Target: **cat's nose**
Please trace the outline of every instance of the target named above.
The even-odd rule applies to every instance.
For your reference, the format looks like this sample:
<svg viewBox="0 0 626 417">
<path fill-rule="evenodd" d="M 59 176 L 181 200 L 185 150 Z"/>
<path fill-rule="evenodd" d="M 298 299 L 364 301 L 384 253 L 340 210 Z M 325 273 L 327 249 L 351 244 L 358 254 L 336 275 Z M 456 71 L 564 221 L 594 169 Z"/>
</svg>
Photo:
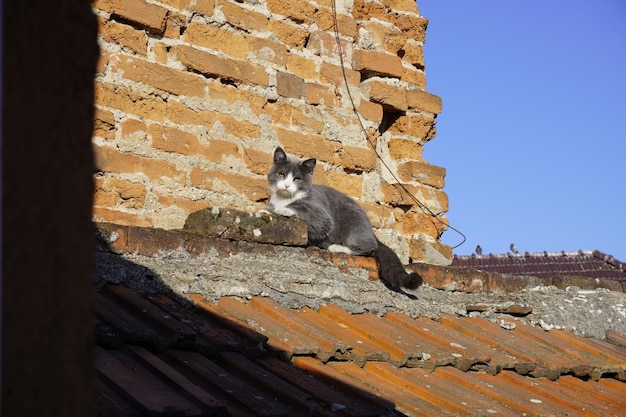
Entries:
<svg viewBox="0 0 626 417">
<path fill-rule="evenodd" d="M 290 184 L 285 184 L 285 189 L 288 189 L 290 186 Z"/>
</svg>

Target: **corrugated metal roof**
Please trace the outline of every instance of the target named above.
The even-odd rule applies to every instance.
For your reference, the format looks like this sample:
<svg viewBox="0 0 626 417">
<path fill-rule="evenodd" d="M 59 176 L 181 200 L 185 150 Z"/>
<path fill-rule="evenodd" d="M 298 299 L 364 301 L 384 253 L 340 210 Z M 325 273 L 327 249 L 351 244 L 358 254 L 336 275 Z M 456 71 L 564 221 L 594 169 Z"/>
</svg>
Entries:
<svg viewBox="0 0 626 417">
<path fill-rule="evenodd" d="M 106 286 L 96 294 L 97 373 L 99 378 L 98 411 L 100 416 L 137 415 L 180 416 L 222 415 L 249 416 L 345 415 L 349 416 L 388 415 L 430 416 L 445 415 L 626 415 L 626 347 L 624 335 L 609 333 L 606 341 L 582 338 L 562 330 L 548 332 L 522 323 L 504 327 L 481 318 L 458 318 L 444 314 L 439 321 L 393 313 L 380 317 L 371 313 L 351 314 L 335 304 L 324 305 L 317 311 L 309 308 L 289 309 L 268 298 L 256 297 L 246 300 L 225 297 L 214 303 L 198 295 L 191 296 L 195 306 L 173 294 L 141 295 L 122 284 Z"/>
<path fill-rule="evenodd" d="M 492 254 L 486 255 L 453 256 L 452 266 L 477 269 L 486 271 L 510 274 L 517 274 L 530 275 L 542 278 L 551 278 L 557 276 L 577 276 L 595 279 L 605 279 L 626 282 L 626 265 L 611 256 L 598 251 L 580 251 L 576 252 L 550 252 L 515 254 L 511 253 L 496 255 Z"/>
</svg>

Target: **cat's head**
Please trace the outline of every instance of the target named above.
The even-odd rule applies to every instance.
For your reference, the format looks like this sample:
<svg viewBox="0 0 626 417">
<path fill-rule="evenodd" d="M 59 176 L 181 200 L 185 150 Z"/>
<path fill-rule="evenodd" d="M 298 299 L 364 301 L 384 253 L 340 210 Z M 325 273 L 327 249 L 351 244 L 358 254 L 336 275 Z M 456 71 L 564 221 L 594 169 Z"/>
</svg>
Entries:
<svg viewBox="0 0 626 417">
<path fill-rule="evenodd" d="M 311 189 L 313 172 L 316 164 L 316 159 L 312 158 L 304 160 L 300 160 L 296 158 L 287 156 L 282 148 L 278 147 L 275 151 L 273 159 L 273 164 L 268 173 L 268 180 L 271 193 L 275 192 L 282 197 L 289 198 L 294 197 L 297 193 L 307 192 Z"/>
</svg>

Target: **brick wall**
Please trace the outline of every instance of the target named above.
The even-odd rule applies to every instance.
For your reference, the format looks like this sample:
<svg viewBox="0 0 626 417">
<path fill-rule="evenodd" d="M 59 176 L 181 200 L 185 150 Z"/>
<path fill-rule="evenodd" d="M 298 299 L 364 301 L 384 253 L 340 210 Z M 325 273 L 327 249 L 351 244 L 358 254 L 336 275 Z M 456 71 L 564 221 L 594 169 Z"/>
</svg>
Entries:
<svg viewBox="0 0 626 417">
<path fill-rule="evenodd" d="M 352 109 L 344 79 L 335 34 L 331 0 L 95 0 L 93 7 L 99 19 L 101 54 L 95 82 L 96 112 L 93 142 L 96 161 L 94 219 L 124 224 L 172 229 L 182 227 L 188 214 L 211 205 L 254 211 L 263 207 L 268 197 L 266 177 L 275 147 L 280 144 L 293 156 L 318 158 L 317 182 L 331 185 L 359 200 L 371 219 L 380 238 L 398 251 L 404 260 L 450 263 L 451 249 L 438 240 L 445 227 L 411 201 L 377 159 L 374 146 L 394 173 L 419 200 L 446 221 L 448 198 L 442 190 L 446 169 L 428 164 L 422 157 L 423 145 L 435 136 L 435 117 L 441 110 L 441 99 L 426 92 L 422 46 L 427 24 L 413 0 L 337 0 L 337 19 L 347 83 L 369 135 L 368 142 Z"/>
</svg>

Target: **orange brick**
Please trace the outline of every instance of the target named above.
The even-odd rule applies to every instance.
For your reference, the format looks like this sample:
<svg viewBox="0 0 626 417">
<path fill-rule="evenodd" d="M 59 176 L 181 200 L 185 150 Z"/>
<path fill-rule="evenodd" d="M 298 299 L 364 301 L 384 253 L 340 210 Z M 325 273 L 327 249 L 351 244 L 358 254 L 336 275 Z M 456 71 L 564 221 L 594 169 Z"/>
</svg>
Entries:
<svg viewBox="0 0 626 417">
<path fill-rule="evenodd" d="M 444 256 L 445 258 L 450 259 L 452 258 L 452 249 L 450 246 L 437 242 L 427 242 L 422 239 L 409 239 L 409 257 L 414 260 L 423 260 L 427 258 L 427 246 L 429 246 Z"/>
<path fill-rule="evenodd" d="M 113 113 L 107 110 L 96 107 L 95 109 L 94 122 L 94 128 L 93 135 L 99 137 L 110 140 L 115 138 L 115 119 Z"/>
<path fill-rule="evenodd" d="M 95 104 L 102 105 L 118 109 L 126 113 L 157 121 L 164 121 L 168 104 L 161 98 L 136 91 L 128 87 L 117 85 L 119 84 L 95 82 Z"/>
<path fill-rule="evenodd" d="M 171 12 L 167 17 L 165 30 L 163 36 L 170 39 L 178 39 L 180 36 L 182 31 L 186 26 L 187 23 L 185 15 L 180 13 Z"/>
<path fill-rule="evenodd" d="M 332 57 L 339 57 L 339 52 L 336 38 L 333 32 L 319 30 L 312 32 L 307 43 L 306 48 L 313 53 L 319 56 L 327 58 Z M 349 56 L 352 46 L 346 40 L 340 39 L 343 59 L 349 63 Z"/>
<path fill-rule="evenodd" d="M 418 141 L 400 138 L 390 138 L 388 146 L 389 152 L 391 157 L 395 159 L 410 158 L 416 160 L 421 160 L 422 158 L 423 145 Z"/>
<path fill-rule="evenodd" d="M 426 79 L 424 71 L 422 69 L 412 68 L 407 67 L 409 66 L 404 66 L 404 72 L 401 79 L 406 82 L 414 84 L 425 90 L 426 88 Z"/>
<path fill-rule="evenodd" d="M 268 27 L 268 19 L 265 15 L 243 7 L 233 3 L 222 0 L 218 0 L 217 4 L 225 16 L 227 21 L 233 26 L 248 31 L 254 30 L 259 31 L 266 31 Z"/>
<path fill-rule="evenodd" d="M 367 271 L 369 280 L 375 280 L 379 279 L 378 272 L 378 267 L 375 258 L 371 257 L 352 255 L 348 255 L 341 253 L 330 253 L 324 257 L 329 260 L 344 273 L 352 273 L 351 268 L 357 268 L 362 269 Z"/>
<path fill-rule="evenodd" d="M 428 112 L 435 114 L 440 114 L 442 110 L 442 101 L 440 97 L 431 94 L 419 89 L 412 89 L 407 91 L 407 100 L 409 108 L 412 109 Z"/>
<path fill-rule="evenodd" d="M 441 223 L 431 215 L 426 213 L 408 212 L 404 214 L 402 222 L 402 232 L 407 235 L 411 235 L 421 233 L 437 238 L 440 232 L 441 227 Z"/>
<path fill-rule="evenodd" d="M 370 101 L 377 103 L 392 111 L 405 112 L 408 108 L 405 89 L 388 82 L 383 79 L 378 77 L 370 78 L 361 83 L 361 90 Z"/>
<path fill-rule="evenodd" d="M 322 114 L 322 110 L 316 107 L 306 106 L 300 107 L 292 107 L 291 120 L 292 125 L 307 131 L 314 132 L 321 132 L 325 129 L 324 121 L 333 116 L 329 114 L 329 109 L 324 109 L 324 114 Z"/>
<path fill-rule="evenodd" d="M 358 202 L 368 216 L 374 228 L 391 228 L 395 226 L 396 222 L 394 215 L 394 209 L 377 203 L 368 203 Z"/>
<path fill-rule="evenodd" d="M 183 71 L 130 56 L 121 55 L 113 62 L 112 71 L 122 71 L 124 78 L 150 85 L 156 88 L 178 95 L 196 97 L 204 97 L 206 94 L 206 85 L 203 79 L 198 75 Z"/>
<path fill-rule="evenodd" d="M 174 128 L 158 125 L 151 125 L 148 130 L 152 136 L 152 143 L 155 148 L 164 150 L 170 152 L 174 152 L 189 156 L 197 155 L 201 156 L 205 159 L 214 162 L 221 162 L 225 156 L 234 156 L 240 159 L 239 149 L 238 145 L 234 143 L 215 139 L 211 139 L 208 145 L 201 144 L 196 136 L 190 133 Z"/>
<path fill-rule="evenodd" d="M 94 3 L 94 7 L 111 13 L 113 16 L 117 16 L 138 26 L 151 32 L 158 34 L 163 34 L 165 30 L 166 21 L 169 13 L 168 9 L 154 4 L 148 3 L 142 0 L 99 0 Z"/>
<path fill-rule="evenodd" d="M 280 142 L 283 146 L 286 152 L 297 157 L 310 158 L 312 157 L 325 162 L 334 162 L 336 158 L 335 154 L 341 147 L 340 143 L 327 141 L 324 137 L 318 135 L 302 133 L 302 132 L 280 128 L 275 128 Z"/>
<path fill-rule="evenodd" d="M 204 147 L 203 148 L 202 156 L 206 159 L 213 162 L 222 162 L 225 157 L 234 157 L 241 160 L 241 155 L 237 144 L 231 142 L 215 139 L 210 139 L 208 146 Z"/>
<path fill-rule="evenodd" d="M 174 152 L 186 155 L 196 155 L 202 152 L 202 147 L 196 135 L 191 134 L 172 127 L 164 126 L 157 124 L 153 124 L 148 127 L 148 132 L 152 137 L 152 143 L 153 147 L 170 152 Z"/>
<path fill-rule="evenodd" d="M 426 117 L 416 113 L 407 113 L 395 119 L 387 130 L 393 134 L 413 136 L 420 139 L 425 142 L 433 138 L 436 133 L 435 124 L 436 122 L 434 118 L 430 117 Z"/>
<path fill-rule="evenodd" d="M 267 115 L 271 117 L 273 124 L 285 125 L 289 125 L 291 124 L 293 109 L 295 108 L 289 103 L 276 101 L 278 102 L 271 102 L 265 103 L 262 107 L 258 108 L 257 114 L 262 115 Z"/>
<path fill-rule="evenodd" d="M 170 196 L 163 194 L 157 192 L 156 195 L 162 207 L 177 207 L 181 209 L 188 214 L 210 207 L 211 205 L 210 203 L 204 200 L 194 200 L 183 197 L 177 196 Z"/>
<path fill-rule="evenodd" d="M 191 10 L 207 16 L 212 16 L 214 12 L 215 4 L 215 0 L 197 0 L 189 6 Z"/>
<path fill-rule="evenodd" d="M 100 50 L 100 55 L 97 62 L 96 67 L 96 75 L 104 74 L 106 71 L 108 67 L 110 58 L 112 54 L 109 52 L 103 49 Z"/>
<path fill-rule="evenodd" d="M 254 149 L 250 148 L 244 148 L 244 160 L 250 170 L 254 173 L 262 175 L 266 175 L 268 172 L 273 162 L 273 155 L 269 153 Z"/>
<path fill-rule="evenodd" d="M 149 178 L 154 181 L 160 182 L 162 177 L 167 177 L 176 180 L 181 186 L 184 182 L 184 173 L 176 169 L 175 164 L 165 161 L 157 160 L 153 158 L 149 158 L 130 153 L 123 153 L 111 146 L 102 146 L 94 145 L 95 166 L 98 170 L 103 172 L 124 173 L 143 173 Z"/>
<path fill-rule="evenodd" d="M 328 8 L 332 8 L 333 4 L 333 0 L 317 0 L 316 3 L 320 6 L 324 6 Z"/>
<path fill-rule="evenodd" d="M 372 149 L 350 146 L 345 145 L 341 151 L 340 156 L 340 162 L 343 167 L 350 170 L 359 171 L 371 171 L 376 168 L 377 158 L 376 154 Z"/>
<path fill-rule="evenodd" d="M 422 17 L 416 14 L 398 13 L 391 14 L 391 21 L 410 38 L 416 41 L 423 43 L 425 42 L 425 35 L 428 24 L 428 19 Z"/>
<path fill-rule="evenodd" d="M 190 5 L 192 1 L 193 0 L 160 0 L 160 4 L 161 3 L 171 6 L 171 7 L 182 11 L 187 9 Z M 213 0 L 211 0 L 210 3 L 213 3 Z"/>
<path fill-rule="evenodd" d="M 386 32 L 383 42 L 383 49 L 388 52 L 398 56 L 402 56 L 404 62 L 404 55 L 406 55 L 406 51 L 403 49 L 409 39 L 407 35 L 400 31 L 390 30 Z"/>
<path fill-rule="evenodd" d="M 249 54 L 251 54 L 259 59 L 281 65 L 285 65 L 288 59 L 289 53 L 286 46 L 278 42 L 272 40 L 257 38 L 253 38 L 249 40 Z"/>
<path fill-rule="evenodd" d="M 168 51 L 169 47 L 162 42 L 155 41 L 152 45 L 151 49 L 152 55 L 157 63 L 164 64 L 168 64 Z"/>
<path fill-rule="evenodd" d="M 409 38 L 406 34 L 394 26 L 385 25 L 378 21 L 367 21 L 362 24 L 363 29 L 367 31 L 375 45 L 387 52 L 400 57 L 404 52 L 402 49 Z"/>
<path fill-rule="evenodd" d="M 389 53 L 370 50 L 357 49 L 353 53 L 352 65 L 354 69 L 371 75 L 390 76 L 400 78 L 403 73 L 402 59 L 396 55 L 389 54 Z"/>
<path fill-rule="evenodd" d="M 332 9 L 327 7 L 318 9 L 315 13 L 315 22 L 320 29 L 326 31 L 335 31 L 335 24 Z M 354 38 L 357 33 L 357 26 L 354 17 L 339 13 L 337 15 L 337 26 L 339 33 L 348 37 Z"/>
<path fill-rule="evenodd" d="M 361 20 L 365 21 L 369 20 L 373 18 L 378 18 L 384 21 L 389 21 L 387 15 L 387 11 L 384 5 L 378 2 L 369 1 L 365 0 L 354 0 L 353 15 L 356 20 Z"/>
<path fill-rule="evenodd" d="M 398 165 L 398 172 L 399 176 L 402 181 L 417 181 L 423 184 L 432 186 L 439 189 L 443 188 L 444 184 L 446 172 L 445 168 L 440 167 L 426 163 L 417 161 L 408 161 Z"/>
<path fill-rule="evenodd" d="M 231 80 L 235 80 L 265 86 L 269 86 L 269 77 L 264 68 L 260 66 L 252 64 L 246 61 L 237 60 L 218 56 L 193 48 L 183 45 L 176 47 L 176 54 L 184 65 L 209 76 L 216 76 Z"/>
<path fill-rule="evenodd" d="M 382 0 L 382 2 L 385 6 L 391 10 L 398 11 L 403 11 L 416 13 L 418 12 L 417 3 L 413 0 Z"/>
<path fill-rule="evenodd" d="M 351 174 L 347 174 L 342 171 L 327 171 L 325 174 L 325 184 L 334 188 L 352 197 L 361 197 L 363 194 L 363 189 L 362 178 L 363 177 Z"/>
<path fill-rule="evenodd" d="M 147 191 L 144 185 L 125 180 L 110 178 L 96 178 L 95 182 L 94 205 L 97 206 L 112 208 L 116 206 L 121 206 L 127 208 L 139 209 L 144 207 Z"/>
<path fill-rule="evenodd" d="M 404 188 L 399 184 L 391 184 L 384 182 L 381 185 L 381 190 L 383 194 L 382 202 L 390 204 L 394 206 L 412 206 L 417 204 L 407 192 L 407 191 L 417 198 L 420 199 L 417 192 L 430 196 L 430 190 L 423 187 L 407 184 L 403 184 Z"/>
<path fill-rule="evenodd" d="M 308 104 L 317 105 L 325 105 L 331 107 L 337 106 L 337 102 L 336 95 L 335 91 L 330 89 L 326 86 L 318 84 L 312 83 L 306 83 L 306 98 Z"/>
<path fill-rule="evenodd" d="M 256 202 L 268 198 L 269 191 L 266 179 L 227 172 L 200 168 L 194 168 L 191 172 L 190 176 L 192 185 L 213 191 L 241 194 L 246 196 L 249 199 Z"/>
<path fill-rule="evenodd" d="M 271 19 L 268 26 L 270 31 L 275 36 L 284 44 L 289 47 L 299 50 L 303 48 L 306 43 L 309 33 L 308 29 L 305 29 L 298 25 L 283 21 Z"/>
<path fill-rule="evenodd" d="M 297 23 L 311 23 L 315 11 L 315 6 L 305 0 L 292 0 L 288 2 L 281 0 L 267 0 L 267 7 L 270 12 L 274 14 L 280 14 L 292 20 Z"/>
<path fill-rule="evenodd" d="M 120 122 L 121 138 L 124 140 L 135 140 L 140 141 L 146 139 L 147 133 L 147 127 L 145 123 L 139 120 L 130 118 L 126 118 Z"/>
<path fill-rule="evenodd" d="M 361 100 L 358 107 L 359 114 L 365 119 L 379 123 L 382 121 L 383 115 L 383 109 L 382 105 L 365 100 Z"/>
<path fill-rule="evenodd" d="M 291 53 L 287 54 L 286 65 L 288 71 L 293 74 L 301 77 L 308 80 L 318 80 L 318 75 L 317 66 L 315 61 L 309 58 Z"/>
<path fill-rule="evenodd" d="M 113 21 L 104 21 L 100 23 L 99 34 L 105 42 L 114 43 L 118 44 L 132 51 L 145 56 L 147 53 L 148 37 L 144 30 L 138 30 L 131 26 Z"/>
<path fill-rule="evenodd" d="M 191 21 L 188 25 L 183 36 L 183 40 L 188 43 L 220 51 L 232 57 L 240 59 L 245 59 L 250 49 L 247 37 L 238 33 L 195 21 Z"/>
<path fill-rule="evenodd" d="M 448 195 L 444 192 L 440 190 L 434 190 L 435 195 L 441 209 L 440 210 L 444 212 L 448 212 L 449 210 L 449 204 Z"/>
<path fill-rule="evenodd" d="M 402 46 L 403 55 L 402 56 L 402 60 L 411 64 L 419 69 L 424 69 L 425 67 L 423 48 L 424 47 L 411 39 L 410 39 Z"/>
<path fill-rule="evenodd" d="M 138 213 L 129 213 L 102 207 L 95 207 L 92 209 L 94 221 L 112 223 L 120 225 L 124 225 L 146 227 L 152 227 L 153 225 L 152 220 L 140 217 Z"/>
<path fill-rule="evenodd" d="M 397 55 L 408 39 L 407 35 L 398 29 L 397 28 L 382 24 L 380 21 L 375 20 L 373 21 L 367 21 L 362 24 L 362 26 L 369 34 L 372 40 L 376 46 L 381 47 L 386 51 L 391 53 Z"/>
<path fill-rule="evenodd" d="M 321 65 L 319 78 L 321 82 L 330 84 L 334 86 L 344 86 L 344 78 L 342 68 L 339 66 L 323 61 Z M 360 73 L 350 68 L 344 67 L 347 81 L 349 86 L 356 87 L 360 84 L 361 77 Z"/>
<path fill-rule="evenodd" d="M 221 124 L 225 133 L 232 135 L 238 138 L 246 137 L 253 138 L 260 138 L 260 130 L 259 126 L 254 125 L 246 121 L 239 121 L 232 116 L 214 111 L 197 111 L 189 108 L 179 102 L 171 101 L 167 110 L 167 119 L 178 124 L 197 125 L 204 126 L 211 130 L 217 121 Z"/>
<path fill-rule="evenodd" d="M 241 101 L 249 104 L 254 111 L 258 114 L 259 113 L 255 110 L 260 108 L 267 103 L 267 99 L 265 96 L 257 94 L 256 93 L 238 89 L 236 86 L 228 85 L 222 83 L 218 80 L 208 80 L 209 96 L 211 100 L 224 100 L 227 104 L 231 105 L 236 102 Z"/>
</svg>

